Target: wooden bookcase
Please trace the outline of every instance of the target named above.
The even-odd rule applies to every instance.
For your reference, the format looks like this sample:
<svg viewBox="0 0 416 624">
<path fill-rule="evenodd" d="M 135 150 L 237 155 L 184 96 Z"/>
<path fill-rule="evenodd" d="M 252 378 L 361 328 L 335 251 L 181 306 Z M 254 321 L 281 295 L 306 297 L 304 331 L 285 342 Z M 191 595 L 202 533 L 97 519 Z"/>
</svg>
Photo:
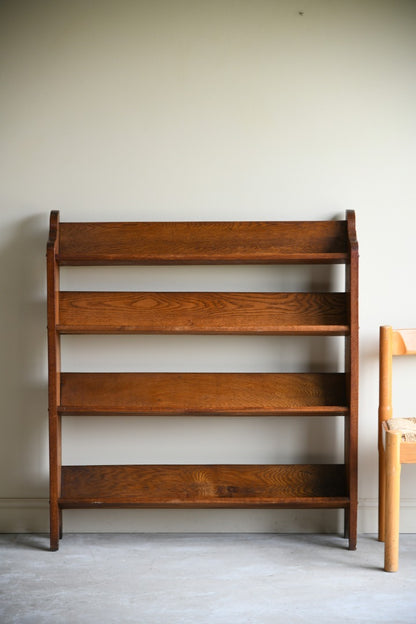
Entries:
<svg viewBox="0 0 416 624">
<path fill-rule="evenodd" d="M 345 221 L 252 222 L 60 222 L 57 210 L 51 213 L 47 250 L 50 468 L 50 550 L 57 550 L 62 532 L 62 510 L 72 508 L 337 508 L 345 510 L 345 533 L 350 549 L 356 549 L 357 515 L 358 344 L 358 253 L 354 213 L 348 210 Z M 343 464 L 261 465 L 61 465 L 61 421 L 66 415 L 89 416 L 93 415 L 238 416 L 343 416 L 345 423 Z M 345 371 L 319 373 L 81 373 L 60 372 L 60 337 L 64 334 L 215 334 L 345 336 Z M 182 265 L 186 264 L 345 264 L 345 288 L 343 292 L 101 292 L 61 291 L 59 284 L 60 267 L 67 265 Z"/>
</svg>

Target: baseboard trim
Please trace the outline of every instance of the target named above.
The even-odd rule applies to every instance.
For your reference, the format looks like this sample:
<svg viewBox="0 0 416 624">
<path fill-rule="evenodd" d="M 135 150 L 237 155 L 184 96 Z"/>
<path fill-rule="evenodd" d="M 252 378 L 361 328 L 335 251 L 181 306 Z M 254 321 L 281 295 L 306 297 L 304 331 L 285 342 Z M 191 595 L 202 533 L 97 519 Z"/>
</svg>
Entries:
<svg viewBox="0 0 416 624">
<path fill-rule="evenodd" d="M 42 499 L 4 498 L 0 500 L 0 533 L 40 533 L 49 531 L 49 503 L 47 499 Z"/>
<path fill-rule="evenodd" d="M 261 533 L 269 532 L 282 533 L 332 533 L 342 532 L 343 520 L 342 510 L 194 510 L 117 509 L 115 510 L 64 510 L 64 532 L 116 532 L 183 533 L 208 532 Z M 2 498 L 0 502 L 0 533 L 44 533 L 49 531 L 48 499 Z M 376 498 L 360 499 L 358 518 L 358 533 L 377 533 L 378 502 Z M 416 532 L 416 499 L 402 499 L 401 504 L 400 531 L 404 533 Z"/>
</svg>

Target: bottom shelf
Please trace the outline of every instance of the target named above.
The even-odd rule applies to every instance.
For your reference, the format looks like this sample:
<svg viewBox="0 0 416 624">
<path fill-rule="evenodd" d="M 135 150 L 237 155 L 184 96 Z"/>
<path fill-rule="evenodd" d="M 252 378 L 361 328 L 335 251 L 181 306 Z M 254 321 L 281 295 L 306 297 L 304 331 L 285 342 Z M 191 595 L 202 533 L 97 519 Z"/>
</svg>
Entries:
<svg viewBox="0 0 416 624">
<path fill-rule="evenodd" d="M 129 507 L 170 508 L 256 508 L 345 508 L 349 506 L 344 465 L 284 465 L 118 465 L 62 466 L 62 494 L 58 502 L 60 508 L 124 508 Z"/>
</svg>

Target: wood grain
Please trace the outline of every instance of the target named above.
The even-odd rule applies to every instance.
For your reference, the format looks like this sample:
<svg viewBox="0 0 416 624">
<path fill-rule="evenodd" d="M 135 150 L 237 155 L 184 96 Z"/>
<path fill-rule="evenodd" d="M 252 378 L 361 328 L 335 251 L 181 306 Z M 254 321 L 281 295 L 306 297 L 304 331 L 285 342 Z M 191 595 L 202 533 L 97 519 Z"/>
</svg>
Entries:
<svg viewBox="0 0 416 624">
<path fill-rule="evenodd" d="M 358 434 L 359 392 L 359 257 L 355 221 L 355 213 L 349 209 L 346 214 L 347 220 L 347 240 L 349 256 L 349 260 L 346 266 L 345 277 L 345 289 L 348 299 L 348 311 L 350 331 L 345 340 L 345 369 L 348 381 L 347 392 L 349 399 L 349 413 L 345 419 L 344 452 L 347 473 L 348 491 L 350 499 L 350 505 L 346 512 L 345 523 L 345 536 L 349 538 L 349 550 L 355 550 L 357 542 L 358 487 Z"/>
<path fill-rule="evenodd" d="M 299 221 L 295 222 L 160 222 L 122 223 L 118 222 L 96 223 L 61 223 L 59 262 L 61 265 L 150 264 L 217 264 L 236 263 L 240 264 L 289 262 L 298 263 L 312 262 L 317 263 L 342 263 L 348 260 L 346 221 Z"/>
<path fill-rule="evenodd" d="M 88 415 L 122 414 L 141 415 L 215 415 L 244 416 L 263 415 L 267 416 L 284 415 L 340 415 L 348 413 L 345 375 L 337 373 L 170 373 L 61 373 L 61 404 L 58 409 L 61 414 Z"/>
<path fill-rule="evenodd" d="M 59 537 L 62 530 L 62 520 L 58 502 L 61 490 L 61 418 L 57 411 L 57 407 L 60 401 L 60 339 L 56 328 L 59 311 L 59 270 L 56 259 L 59 248 L 59 235 L 60 227 L 58 211 L 51 211 L 49 237 L 47 244 L 47 315 L 48 337 L 48 416 L 49 438 L 49 467 L 50 533 L 50 547 L 52 551 L 58 550 Z"/>
<path fill-rule="evenodd" d="M 390 572 L 397 572 L 399 565 L 399 546 L 400 486 L 401 464 L 406 463 L 416 463 L 416 442 L 409 440 L 405 440 L 399 419 L 394 420 L 393 398 L 393 360 L 395 356 L 415 355 L 416 351 L 416 328 L 394 329 L 388 325 L 380 326 L 379 343 L 379 394 L 378 423 L 379 477 L 379 540 L 385 542 L 384 570 Z"/>
<path fill-rule="evenodd" d="M 296 333 L 322 335 L 346 335 L 348 331 L 346 301 L 345 293 L 271 293 L 155 292 L 78 292 L 69 291 L 60 293 L 60 301 L 58 331 L 62 333 L 117 333 L 198 334 L 291 334 Z"/>
<path fill-rule="evenodd" d="M 336 508 L 349 506 L 345 488 L 345 470 L 343 465 L 127 465 L 102 466 L 63 466 L 62 471 L 62 493 L 60 504 L 62 508 L 77 507 L 202 507 L 224 508 L 231 507 L 317 507 Z"/>
<path fill-rule="evenodd" d="M 119 223 L 59 223 L 59 213 L 52 212 L 48 250 L 48 299 L 51 531 L 51 549 L 56 550 L 62 526 L 61 517 L 63 508 L 132 507 L 188 507 L 343 508 L 345 512 L 345 534 L 349 539 L 349 549 L 355 549 L 357 532 L 358 337 L 358 250 L 354 213 L 347 210 L 346 221 Z M 300 415 L 345 416 L 345 465 L 87 466 L 61 466 L 61 417 L 66 414 L 82 415 L 259 416 Z M 65 333 L 262 334 L 345 336 L 345 373 L 60 373 L 60 336 Z M 276 264 L 294 264 L 345 263 L 345 293 L 271 293 L 59 292 L 59 269 L 61 265 Z"/>
</svg>

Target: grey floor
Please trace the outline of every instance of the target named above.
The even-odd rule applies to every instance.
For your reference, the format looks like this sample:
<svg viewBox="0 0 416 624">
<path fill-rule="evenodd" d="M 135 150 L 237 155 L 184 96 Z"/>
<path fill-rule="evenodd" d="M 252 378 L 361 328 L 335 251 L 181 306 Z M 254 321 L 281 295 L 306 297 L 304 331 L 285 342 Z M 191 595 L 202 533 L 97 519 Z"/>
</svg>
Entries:
<svg viewBox="0 0 416 624">
<path fill-rule="evenodd" d="M 347 551 L 345 539 L 329 535 L 310 535 L 213 534 L 205 535 L 147 534 L 65 534 L 59 552 L 49 553 L 47 536 L 25 534 L 21 535 L 0 535 L 0 624 L 84 624 L 130 623 L 147 624 L 280 624 L 371 623 L 389 622 L 393 624 L 416 623 L 416 534 L 402 535 L 400 542 L 400 571 L 394 575 L 382 571 L 383 547 L 374 536 L 360 536 L 357 552 Z"/>
</svg>

